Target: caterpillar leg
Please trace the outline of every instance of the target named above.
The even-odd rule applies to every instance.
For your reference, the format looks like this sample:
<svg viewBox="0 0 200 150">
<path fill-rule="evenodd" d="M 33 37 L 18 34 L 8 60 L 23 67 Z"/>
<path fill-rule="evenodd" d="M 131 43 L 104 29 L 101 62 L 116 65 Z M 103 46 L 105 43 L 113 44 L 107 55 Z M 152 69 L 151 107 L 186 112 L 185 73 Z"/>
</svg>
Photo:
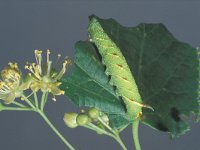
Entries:
<svg viewBox="0 0 200 150">
<path fill-rule="evenodd" d="M 94 43 L 90 35 L 91 34 L 88 34 L 86 42 L 87 41 Z"/>
<path fill-rule="evenodd" d="M 135 119 L 141 119 L 143 114 L 142 111 L 141 112 L 140 111 Z"/>
</svg>

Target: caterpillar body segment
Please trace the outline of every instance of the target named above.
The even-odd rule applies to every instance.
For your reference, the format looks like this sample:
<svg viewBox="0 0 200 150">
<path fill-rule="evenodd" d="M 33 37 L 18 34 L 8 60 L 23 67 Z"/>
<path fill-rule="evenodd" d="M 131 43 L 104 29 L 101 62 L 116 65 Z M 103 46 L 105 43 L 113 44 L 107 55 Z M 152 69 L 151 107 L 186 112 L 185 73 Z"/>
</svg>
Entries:
<svg viewBox="0 0 200 150">
<path fill-rule="evenodd" d="M 106 67 L 106 74 L 111 76 L 110 80 L 112 85 L 116 86 L 116 91 L 117 95 L 121 96 L 126 106 L 128 116 L 134 119 L 141 113 L 142 109 L 142 107 L 145 107 L 152 108 L 143 104 L 142 105 L 142 100 L 140 95 L 135 81 L 133 77 L 129 67 L 123 55 L 120 50 L 117 46 L 104 31 L 100 24 L 96 18 L 92 18 L 90 22 L 90 24 L 88 30 L 91 40 L 97 47 L 101 56 L 102 56 L 102 62 Z"/>
</svg>

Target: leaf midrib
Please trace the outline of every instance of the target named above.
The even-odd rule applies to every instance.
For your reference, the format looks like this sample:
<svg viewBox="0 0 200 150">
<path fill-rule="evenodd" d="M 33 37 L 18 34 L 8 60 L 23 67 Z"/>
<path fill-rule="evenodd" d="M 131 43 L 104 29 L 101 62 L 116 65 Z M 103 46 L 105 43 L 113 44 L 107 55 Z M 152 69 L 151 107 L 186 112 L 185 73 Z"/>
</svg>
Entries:
<svg viewBox="0 0 200 150">
<path fill-rule="evenodd" d="M 166 85 L 169 81 L 174 75 L 176 71 L 181 65 L 189 56 L 186 57 L 181 61 L 180 62 L 177 66 L 176 64 L 176 68 L 175 66 L 173 73 L 171 73 L 171 74 L 167 79 L 165 83 L 163 84 L 162 88 L 159 88 L 159 90 L 148 97 L 147 100 L 151 99 L 151 98 L 160 93 L 160 92 Z"/>
<path fill-rule="evenodd" d="M 91 81 L 95 82 L 97 84 L 101 87 L 106 91 L 112 95 L 116 98 L 118 99 L 118 97 L 112 93 L 110 92 L 111 91 L 106 88 L 101 84 L 95 80 L 94 79 L 91 75 L 86 72 L 79 64 L 75 62 L 75 63 L 79 69 L 80 69 L 87 75 L 91 78 L 93 79 Z M 91 63 L 91 62 L 90 61 L 90 63 Z"/>
</svg>

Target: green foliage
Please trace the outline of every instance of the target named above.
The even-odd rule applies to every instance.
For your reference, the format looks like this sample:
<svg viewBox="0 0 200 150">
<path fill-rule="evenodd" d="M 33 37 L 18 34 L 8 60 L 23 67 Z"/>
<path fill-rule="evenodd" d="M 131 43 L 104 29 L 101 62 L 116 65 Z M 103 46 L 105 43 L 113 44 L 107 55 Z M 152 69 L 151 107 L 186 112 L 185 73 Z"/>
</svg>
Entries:
<svg viewBox="0 0 200 150">
<path fill-rule="evenodd" d="M 125 109 L 121 102 L 116 95 L 112 86 L 108 83 L 109 79 L 108 78 L 104 72 L 104 68 L 96 57 L 94 57 L 93 53 L 95 52 L 95 48 L 93 46 L 90 42 L 77 42 L 75 45 L 76 52 L 75 53 L 75 59 L 74 66 L 73 70 L 70 75 L 66 76 L 67 77 L 63 79 L 63 85 L 62 83 L 61 89 L 65 90 L 65 94 L 76 104 L 79 106 L 86 106 L 98 108 L 100 110 L 109 113 L 119 114 L 123 114 L 125 113 Z"/>
<path fill-rule="evenodd" d="M 90 18 L 96 18 L 104 30 L 104 31 L 117 46 L 121 51 L 124 56 L 135 79 L 141 96 L 144 103 L 153 107 L 155 111 L 152 111 L 145 108 L 143 110 L 142 122 L 156 129 L 169 132 L 172 137 L 182 135 L 188 130 L 188 126 L 186 122 L 182 120 L 181 115 L 188 116 L 192 113 L 196 115 L 199 114 L 198 94 L 199 66 L 199 62 L 197 58 L 197 53 L 196 49 L 185 43 L 176 40 L 168 30 L 161 24 L 146 24 L 142 23 L 135 27 L 124 27 L 120 25 L 112 19 L 104 20 L 92 15 Z M 63 80 L 62 89 L 66 90 L 66 95 L 70 97 L 73 102 L 80 106 L 84 106 L 95 107 L 102 111 L 107 112 L 112 125 L 117 128 L 122 128 L 131 122 L 124 117 L 124 105 L 116 95 L 111 85 L 108 84 L 108 78 L 103 71 L 105 71 L 104 67 L 100 62 L 98 56 L 98 52 L 95 51 L 95 47 L 90 42 L 78 42 L 75 47 L 76 49 L 76 56 L 74 69 L 73 69 L 71 74 Z"/>
</svg>

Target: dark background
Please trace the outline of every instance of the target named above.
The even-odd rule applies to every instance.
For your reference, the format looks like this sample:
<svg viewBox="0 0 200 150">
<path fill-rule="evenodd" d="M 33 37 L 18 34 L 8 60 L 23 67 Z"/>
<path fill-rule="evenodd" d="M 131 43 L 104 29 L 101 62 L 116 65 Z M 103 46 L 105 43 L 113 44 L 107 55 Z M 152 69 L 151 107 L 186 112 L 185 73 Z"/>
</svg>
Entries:
<svg viewBox="0 0 200 150">
<path fill-rule="evenodd" d="M 174 35 L 178 39 L 189 43 L 195 47 L 200 46 L 200 1 L 183 1 L 179 0 L 175 1 L 169 0 L 168 2 L 163 0 L 159 1 L 125 1 L 127 0 L 115 1 L 108 0 L 100 1 L 54 0 L 26 0 L 22 1 L 18 0 L 12 1 L 0 0 L 0 68 L 2 69 L 10 61 L 17 61 L 23 69 L 26 61 L 34 61 L 33 49 L 43 49 L 41 50 L 51 49 L 54 56 L 58 53 L 74 58 L 74 43 L 79 40 L 85 40 L 87 36 L 88 15 L 94 14 L 103 18 L 114 18 L 120 23 L 126 26 L 134 26 L 142 22 L 151 23 L 164 23 L 166 26 Z M 38 114 L 30 112 L 16 112 L 6 111 L 0 113 L 0 150 L 66 150 L 65 146 L 43 121 Z M 83 128 L 71 129 L 67 128 L 63 122 L 63 113 L 78 110 L 73 104 L 64 97 L 59 97 L 56 103 L 50 100 L 46 107 L 47 114 L 64 136 L 79 150 L 119 150 L 121 149 L 117 143 L 110 138 L 105 136 L 99 136 L 93 132 Z M 190 123 L 192 130 L 178 139 L 170 140 L 168 134 L 154 130 L 144 125 L 140 125 L 140 137 L 143 150 L 198 150 L 200 146 L 200 124 Z M 133 149 L 132 137 L 130 128 L 128 128 L 121 134 L 129 150 Z"/>
</svg>

